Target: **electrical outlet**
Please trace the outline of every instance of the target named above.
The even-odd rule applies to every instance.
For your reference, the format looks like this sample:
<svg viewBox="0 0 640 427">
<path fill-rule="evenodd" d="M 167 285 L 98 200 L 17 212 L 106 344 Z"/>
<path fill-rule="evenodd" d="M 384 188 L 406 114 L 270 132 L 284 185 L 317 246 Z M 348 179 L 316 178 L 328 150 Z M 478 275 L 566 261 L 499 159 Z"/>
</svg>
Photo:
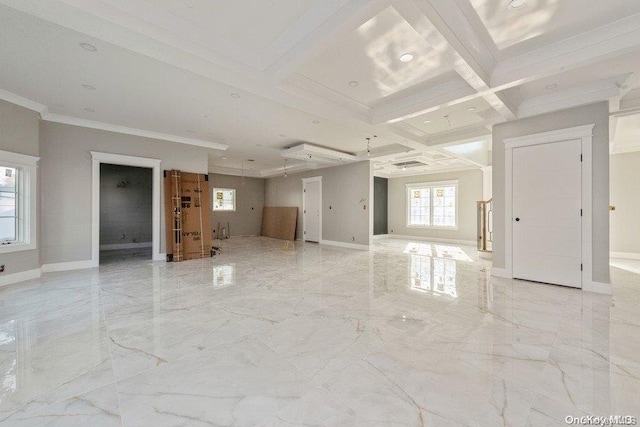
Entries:
<svg viewBox="0 0 640 427">
<path fill-rule="evenodd" d="M 352 237 L 352 241 L 355 241 L 355 237 Z"/>
<path fill-rule="evenodd" d="M 0 265 L 0 273 L 4 272 L 5 270 L 5 265 Z"/>
</svg>

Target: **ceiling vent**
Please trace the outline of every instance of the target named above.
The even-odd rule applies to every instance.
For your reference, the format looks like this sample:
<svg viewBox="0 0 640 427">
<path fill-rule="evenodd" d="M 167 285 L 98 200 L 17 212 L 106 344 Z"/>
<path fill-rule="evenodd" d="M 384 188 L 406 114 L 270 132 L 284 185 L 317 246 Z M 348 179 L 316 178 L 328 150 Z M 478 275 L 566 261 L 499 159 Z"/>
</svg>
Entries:
<svg viewBox="0 0 640 427">
<path fill-rule="evenodd" d="M 331 163 L 352 162 L 357 161 L 357 157 L 351 154 L 335 150 L 319 147 L 309 144 L 301 144 L 296 146 L 286 149 L 281 152 L 282 157 L 292 159 L 302 160 L 314 163 Z"/>
<path fill-rule="evenodd" d="M 418 161 L 408 161 L 406 162 L 398 163 L 394 163 L 394 166 L 405 169 L 408 168 L 420 167 L 424 166 L 428 166 L 428 164 Z"/>
</svg>

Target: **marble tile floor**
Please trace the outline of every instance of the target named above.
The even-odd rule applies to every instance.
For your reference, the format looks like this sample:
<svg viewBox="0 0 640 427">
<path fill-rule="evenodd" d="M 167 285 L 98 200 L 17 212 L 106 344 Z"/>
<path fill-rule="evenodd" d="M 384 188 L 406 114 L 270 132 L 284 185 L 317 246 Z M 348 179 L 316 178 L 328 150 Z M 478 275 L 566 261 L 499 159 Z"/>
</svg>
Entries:
<svg viewBox="0 0 640 427">
<path fill-rule="evenodd" d="M 566 415 L 640 415 L 640 273 L 612 267 L 614 298 L 572 289 L 489 277 L 489 262 L 478 259 L 473 248 L 389 239 L 376 241 L 374 250 L 367 252 L 298 243 L 293 251 L 280 241 L 263 238 L 238 238 L 223 242 L 222 254 L 212 259 L 174 263 L 154 262 L 135 257 L 127 261 L 112 259 L 98 269 L 47 274 L 43 278 L 0 289 L 0 426 L 563 426 Z"/>
</svg>

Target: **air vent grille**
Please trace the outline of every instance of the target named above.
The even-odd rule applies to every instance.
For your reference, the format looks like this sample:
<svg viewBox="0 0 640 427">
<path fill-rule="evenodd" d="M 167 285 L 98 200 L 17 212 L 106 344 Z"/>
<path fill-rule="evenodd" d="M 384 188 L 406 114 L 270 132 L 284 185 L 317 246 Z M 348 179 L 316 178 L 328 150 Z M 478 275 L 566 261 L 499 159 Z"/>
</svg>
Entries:
<svg viewBox="0 0 640 427">
<path fill-rule="evenodd" d="M 427 166 L 427 164 L 422 162 L 416 161 L 406 161 L 408 162 L 394 163 L 394 167 L 395 166 L 399 168 L 409 168 L 414 167 Z"/>
</svg>

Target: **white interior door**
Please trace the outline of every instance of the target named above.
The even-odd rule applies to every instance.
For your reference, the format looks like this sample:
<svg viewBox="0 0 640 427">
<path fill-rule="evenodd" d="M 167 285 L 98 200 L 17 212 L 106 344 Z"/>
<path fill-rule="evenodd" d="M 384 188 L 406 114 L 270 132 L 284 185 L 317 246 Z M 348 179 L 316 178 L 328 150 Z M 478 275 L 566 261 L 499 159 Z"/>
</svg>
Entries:
<svg viewBox="0 0 640 427">
<path fill-rule="evenodd" d="M 304 237 L 304 241 L 320 242 L 320 216 L 321 202 L 320 181 L 310 181 L 304 183 L 304 213 L 303 211 Z"/>
<path fill-rule="evenodd" d="M 582 288 L 581 277 L 582 262 L 581 247 L 581 168 L 581 140 L 559 142 L 518 148 L 513 149 L 513 277 L 528 280 Z"/>
</svg>

